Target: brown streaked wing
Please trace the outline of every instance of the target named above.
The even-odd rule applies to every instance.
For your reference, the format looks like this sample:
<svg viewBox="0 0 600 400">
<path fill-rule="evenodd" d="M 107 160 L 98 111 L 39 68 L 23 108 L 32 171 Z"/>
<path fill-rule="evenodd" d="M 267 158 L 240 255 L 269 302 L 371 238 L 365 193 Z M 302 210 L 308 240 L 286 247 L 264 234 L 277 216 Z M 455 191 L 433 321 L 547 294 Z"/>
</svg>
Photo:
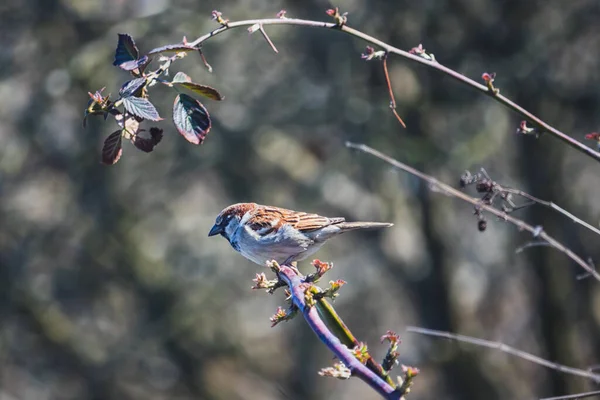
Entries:
<svg viewBox="0 0 600 400">
<path fill-rule="evenodd" d="M 302 232 L 306 232 L 318 229 L 338 223 L 345 222 L 345 218 L 341 217 L 329 218 L 315 214 L 300 212 L 276 207 L 266 206 L 261 206 L 255 212 L 250 227 L 256 231 L 266 228 L 273 228 L 263 232 L 263 234 L 269 233 L 287 223 Z"/>
<path fill-rule="evenodd" d="M 302 232 L 306 232 L 326 227 L 331 225 L 340 223 L 345 221 L 345 219 L 340 217 L 338 218 L 329 218 L 315 214 L 311 214 L 303 212 L 291 212 L 288 214 L 284 214 L 284 218 L 285 222 Z"/>
<path fill-rule="evenodd" d="M 261 206 L 256 209 L 250 221 L 248 221 L 248 226 L 254 231 L 261 231 L 260 233 L 264 235 L 268 234 L 283 224 L 283 215 L 278 208 Z"/>
</svg>

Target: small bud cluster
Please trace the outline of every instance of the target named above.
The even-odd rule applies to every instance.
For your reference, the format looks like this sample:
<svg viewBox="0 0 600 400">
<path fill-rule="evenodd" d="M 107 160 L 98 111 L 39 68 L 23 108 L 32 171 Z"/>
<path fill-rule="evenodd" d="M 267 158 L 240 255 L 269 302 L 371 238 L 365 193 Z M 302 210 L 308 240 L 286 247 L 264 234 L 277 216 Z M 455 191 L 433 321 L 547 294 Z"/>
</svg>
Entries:
<svg viewBox="0 0 600 400">
<path fill-rule="evenodd" d="M 361 58 L 367 61 L 369 61 L 375 59 L 382 59 L 386 56 L 386 52 L 382 50 L 378 51 L 375 51 L 373 47 L 369 46 L 367 46 L 364 53 L 362 55 L 361 53 Z"/>
<path fill-rule="evenodd" d="M 437 62 L 433 53 L 427 53 L 425 49 L 423 47 L 420 43 L 417 47 L 413 47 L 408 53 L 413 54 L 432 62 Z"/>
<path fill-rule="evenodd" d="M 267 289 L 269 290 L 277 287 L 279 283 L 278 279 L 271 280 L 267 279 L 265 273 L 262 273 L 258 274 L 257 272 L 255 280 L 254 278 L 253 280 L 254 284 L 251 288 L 255 290 L 258 289 Z"/>
<path fill-rule="evenodd" d="M 217 10 L 213 10 L 211 14 L 212 16 L 212 20 L 216 20 L 215 21 L 223 26 L 227 26 L 229 22 L 229 20 L 223 18 L 222 13 Z"/>
<path fill-rule="evenodd" d="M 323 262 L 315 258 L 312 263 L 313 267 L 316 269 L 315 273 L 308 274 L 305 279 L 305 282 L 318 282 L 323 275 L 334 267 L 332 263 Z"/>
<path fill-rule="evenodd" d="M 359 342 L 354 348 L 350 350 L 351 352 L 354 356 L 360 363 L 365 364 L 370 357 L 371 357 L 369 353 L 368 352 L 368 348 L 366 344 L 362 342 Z"/>
<path fill-rule="evenodd" d="M 404 377 L 398 377 L 398 384 L 399 388 L 398 391 L 403 395 L 410 393 L 413 383 L 413 379 L 419 374 L 420 370 L 414 367 L 402 365 L 402 369 L 404 373 Z"/>
<path fill-rule="evenodd" d="M 495 87 L 493 83 L 496 77 L 496 73 L 488 73 L 486 72 L 482 74 L 482 78 L 486 84 L 487 87 L 489 91 L 496 95 L 500 93 L 499 89 Z"/>
<path fill-rule="evenodd" d="M 348 13 L 346 12 L 342 14 L 340 14 L 338 6 L 334 9 L 330 9 L 326 10 L 326 13 L 330 16 L 334 18 L 336 25 L 340 27 L 346 24 L 347 22 L 347 17 Z"/>
<path fill-rule="evenodd" d="M 600 151 L 600 133 L 594 132 L 590 133 L 585 135 L 585 139 L 590 140 L 596 141 L 598 150 Z"/>
<path fill-rule="evenodd" d="M 321 369 L 318 373 L 321 376 L 332 377 L 345 380 L 351 378 L 351 370 L 345 366 L 342 362 L 338 362 L 331 367 Z"/>
<path fill-rule="evenodd" d="M 333 281 L 329 281 L 329 287 L 322 292 L 322 297 L 327 297 L 333 299 L 334 299 L 339 295 L 338 291 L 342 288 L 341 287 L 347 283 L 346 281 L 340 279 Z"/>
<path fill-rule="evenodd" d="M 104 97 L 102 93 L 106 87 L 104 87 L 93 93 L 88 92 L 90 99 L 88 102 L 87 107 L 84 114 L 83 126 L 85 127 L 87 122 L 87 115 L 103 115 L 105 121 L 111 109 L 113 104 L 110 99 L 110 94 Z"/>
<path fill-rule="evenodd" d="M 281 322 L 290 320 L 294 317 L 297 312 L 298 311 L 294 308 L 289 308 L 288 310 L 284 310 L 282 307 L 278 307 L 275 314 L 271 317 L 270 316 L 271 326 L 272 328 Z"/>
<path fill-rule="evenodd" d="M 399 336 L 394 331 L 388 330 L 386 334 L 381 337 L 381 343 L 387 340 L 389 343 L 389 347 L 385 357 L 384 358 L 382 363 L 382 367 L 384 371 L 388 372 L 397 364 L 399 355 L 398 348 L 401 342 Z"/>
</svg>

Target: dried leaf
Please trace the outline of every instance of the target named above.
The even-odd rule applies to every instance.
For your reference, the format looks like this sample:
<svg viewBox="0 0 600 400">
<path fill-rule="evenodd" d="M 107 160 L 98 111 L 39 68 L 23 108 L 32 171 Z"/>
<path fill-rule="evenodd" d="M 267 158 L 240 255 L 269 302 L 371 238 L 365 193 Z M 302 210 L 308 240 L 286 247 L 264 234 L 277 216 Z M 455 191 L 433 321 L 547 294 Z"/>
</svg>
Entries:
<svg viewBox="0 0 600 400">
<path fill-rule="evenodd" d="M 202 144 L 211 127 L 211 122 L 210 117 L 205 107 L 197 100 L 185 94 L 179 94 L 175 100 L 173 110 L 173 121 L 180 134 L 184 136 L 189 142 L 197 145 Z"/>
<path fill-rule="evenodd" d="M 102 153 L 102 163 L 109 165 L 115 164 L 120 158 L 122 154 L 122 137 L 121 130 L 118 130 L 109 135 L 106 139 L 103 146 Z"/>
</svg>

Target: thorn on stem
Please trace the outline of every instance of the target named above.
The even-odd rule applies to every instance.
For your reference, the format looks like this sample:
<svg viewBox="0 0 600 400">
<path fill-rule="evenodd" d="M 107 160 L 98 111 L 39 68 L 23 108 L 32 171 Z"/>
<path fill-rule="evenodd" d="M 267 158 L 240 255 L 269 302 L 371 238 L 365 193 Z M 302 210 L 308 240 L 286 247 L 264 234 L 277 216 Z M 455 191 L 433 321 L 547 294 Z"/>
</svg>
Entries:
<svg viewBox="0 0 600 400">
<path fill-rule="evenodd" d="M 209 73 L 211 73 L 213 72 L 213 68 L 212 67 L 207 61 L 203 52 L 201 48 L 198 48 L 198 51 L 200 55 L 204 65 L 207 69 Z"/>
<path fill-rule="evenodd" d="M 263 24 L 259 25 L 259 29 L 261 33 L 267 42 L 275 53 L 279 53 L 277 49 L 264 29 Z"/>
</svg>

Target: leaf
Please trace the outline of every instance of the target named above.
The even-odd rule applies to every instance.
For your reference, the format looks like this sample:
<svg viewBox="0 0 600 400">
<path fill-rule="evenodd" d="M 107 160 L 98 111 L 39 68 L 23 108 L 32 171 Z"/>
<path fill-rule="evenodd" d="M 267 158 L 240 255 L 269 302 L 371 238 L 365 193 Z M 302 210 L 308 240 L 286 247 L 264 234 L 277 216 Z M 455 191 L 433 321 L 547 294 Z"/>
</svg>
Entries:
<svg viewBox="0 0 600 400">
<path fill-rule="evenodd" d="M 150 134 L 155 143 L 156 144 L 157 144 L 162 140 L 163 136 L 163 130 L 159 128 L 155 127 L 151 127 L 150 130 Z"/>
<path fill-rule="evenodd" d="M 154 147 L 162 140 L 163 130 L 155 127 L 151 127 L 150 130 L 150 138 L 142 137 L 138 135 L 132 138 L 132 143 L 139 149 L 143 151 L 148 153 L 153 151 Z"/>
<path fill-rule="evenodd" d="M 140 93 L 137 92 L 146 84 L 146 78 L 137 78 L 131 80 L 124 83 L 119 91 L 120 96 L 124 98 L 133 96 Z"/>
<path fill-rule="evenodd" d="M 217 101 L 223 100 L 224 97 L 215 89 L 211 87 L 192 82 L 171 82 L 175 85 L 181 86 L 195 93 Z"/>
<path fill-rule="evenodd" d="M 176 83 L 191 82 L 191 78 L 186 74 L 182 72 L 177 72 L 177 74 L 173 77 L 172 82 L 172 83 Z"/>
<path fill-rule="evenodd" d="M 118 34 L 118 43 L 115 54 L 113 65 L 120 66 L 127 62 L 138 60 L 139 56 L 139 52 L 132 37 L 127 34 Z"/>
<path fill-rule="evenodd" d="M 123 104 L 126 110 L 130 113 L 136 116 L 146 119 L 154 121 L 158 121 L 162 119 L 159 115 L 158 112 L 152 103 L 148 100 L 144 98 L 135 97 L 126 97 L 122 98 Z"/>
<path fill-rule="evenodd" d="M 109 135 L 106 139 L 103 146 L 102 153 L 102 163 L 109 165 L 114 165 L 120 158 L 122 154 L 122 135 L 121 130 L 118 130 Z"/>
<path fill-rule="evenodd" d="M 179 43 L 180 44 L 168 45 L 164 46 L 151 50 L 148 54 L 150 55 L 158 53 L 169 52 L 173 52 L 177 53 L 180 52 L 188 52 L 197 50 L 198 49 L 187 44 Z"/>
<path fill-rule="evenodd" d="M 220 101 L 224 98 L 217 90 L 211 87 L 192 82 L 190 77 L 186 74 L 182 72 L 178 72 L 173 78 L 171 82 L 171 86 L 176 86 L 183 87 L 197 94 L 202 95 L 211 99 Z"/>
<path fill-rule="evenodd" d="M 127 71 L 132 71 L 138 69 L 142 70 L 146 67 L 149 62 L 148 56 L 143 56 L 142 58 L 135 60 L 127 61 L 119 65 L 120 68 Z"/>
<path fill-rule="evenodd" d="M 202 144 L 211 127 L 211 122 L 210 117 L 205 107 L 197 100 L 185 94 L 179 94 L 175 100 L 173 110 L 173 121 L 180 134 L 184 136 L 189 142 L 197 145 Z"/>
</svg>

